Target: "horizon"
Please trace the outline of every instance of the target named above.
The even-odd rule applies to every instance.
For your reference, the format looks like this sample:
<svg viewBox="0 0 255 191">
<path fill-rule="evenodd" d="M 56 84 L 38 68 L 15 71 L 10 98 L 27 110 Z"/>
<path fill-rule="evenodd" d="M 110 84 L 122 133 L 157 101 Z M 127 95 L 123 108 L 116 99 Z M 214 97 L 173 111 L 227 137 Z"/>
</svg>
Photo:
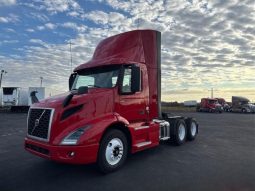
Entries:
<svg viewBox="0 0 255 191">
<path fill-rule="evenodd" d="M 102 40 L 107 37 L 124 32 L 137 29 L 155 29 L 161 31 L 162 37 L 161 53 L 162 75 L 162 101 L 172 102 L 176 101 L 181 102 L 189 100 L 199 100 L 203 97 L 211 97 L 211 88 L 214 88 L 214 97 L 223 97 L 229 102 L 232 96 L 240 96 L 247 97 L 251 102 L 255 101 L 255 19 L 255 2 L 250 0 L 225 2 L 215 0 L 210 2 L 197 0 L 153 1 L 146 0 L 142 1 L 126 2 L 115 0 L 90 0 L 86 1 L 66 0 L 25 1 L 13 0 L 1 0 L 0 5 L 0 71 L 5 69 L 8 73 L 3 75 L 2 86 L 30 87 L 29 86 L 40 86 L 40 77 L 43 77 L 43 84 L 46 88 L 46 96 L 59 94 L 68 90 L 68 80 L 71 70 L 90 59 L 97 44 Z M 72 65 L 70 59 L 70 41 L 72 45 Z"/>
</svg>

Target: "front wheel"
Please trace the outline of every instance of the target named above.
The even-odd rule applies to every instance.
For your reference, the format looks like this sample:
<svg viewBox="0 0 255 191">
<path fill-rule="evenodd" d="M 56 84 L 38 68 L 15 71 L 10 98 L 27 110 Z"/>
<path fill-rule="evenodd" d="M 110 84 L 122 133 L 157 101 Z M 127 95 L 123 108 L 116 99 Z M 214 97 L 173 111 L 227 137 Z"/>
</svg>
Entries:
<svg viewBox="0 0 255 191">
<path fill-rule="evenodd" d="M 127 139 L 125 135 L 122 131 L 113 129 L 115 130 L 111 130 L 105 134 L 101 142 L 98 155 L 98 159 L 97 162 L 100 170 L 104 173 L 109 173 L 115 171 L 121 167 L 124 163 L 127 157 L 128 151 L 128 146 Z"/>
</svg>

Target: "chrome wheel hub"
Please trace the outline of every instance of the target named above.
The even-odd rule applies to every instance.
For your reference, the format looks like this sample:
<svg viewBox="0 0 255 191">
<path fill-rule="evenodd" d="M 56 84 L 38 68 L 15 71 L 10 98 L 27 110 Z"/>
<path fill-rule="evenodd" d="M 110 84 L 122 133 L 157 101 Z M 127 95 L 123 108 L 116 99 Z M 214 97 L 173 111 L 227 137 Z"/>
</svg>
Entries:
<svg viewBox="0 0 255 191">
<path fill-rule="evenodd" d="M 123 142 L 118 138 L 113 138 L 113 139 L 109 141 L 108 145 L 107 145 L 105 154 L 107 162 L 111 165 L 115 165 L 116 164 L 120 161 L 123 155 Z"/>
<path fill-rule="evenodd" d="M 181 123 L 178 129 L 178 134 L 179 138 L 181 141 L 184 140 L 185 136 L 185 132 L 186 134 L 185 130 L 185 126 L 182 124 Z"/>
<path fill-rule="evenodd" d="M 196 126 L 195 122 L 192 122 L 191 125 L 191 135 L 194 136 L 195 136 L 196 132 Z"/>
</svg>

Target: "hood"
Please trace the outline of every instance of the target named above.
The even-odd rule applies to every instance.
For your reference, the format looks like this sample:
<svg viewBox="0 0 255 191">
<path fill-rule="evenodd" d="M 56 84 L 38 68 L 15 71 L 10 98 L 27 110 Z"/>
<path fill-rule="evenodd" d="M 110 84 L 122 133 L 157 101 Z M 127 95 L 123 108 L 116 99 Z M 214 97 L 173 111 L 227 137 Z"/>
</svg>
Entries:
<svg viewBox="0 0 255 191">
<path fill-rule="evenodd" d="M 75 95 L 69 105 L 64 108 L 62 104 L 65 97 L 70 93 L 66 93 L 54 96 L 41 101 L 41 102 L 35 104 L 31 107 L 53 108 L 54 110 L 53 120 L 52 121 L 51 136 L 50 142 L 54 144 L 58 144 L 61 140 L 63 138 L 63 134 L 67 134 L 75 129 L 82 127 L 88 124 L 92 121 L 98 118 L 108 114 L 113 113 L 114 101 L 113 103 L 114 97 L 114 88 L 109 89 L 103 88 L 91 88 L 87 94 L 79 95 Z M 77 110 L 73 108 L 78 108 Z"/>
<path fill-rule="evenodd" d="M 48 108 L 46 107 L 53 108 L 54 108 L 59 105 L 62 104 L 67 95 L 69 95 L 69 92 L 64 93 L 53 96 L 49 97 L 40 101 L 41 102 L 35 103 L 30 107 L 41 107 Z"/>
<path fill-rule="evenodd" d="M 255 111 L 255 105 L 250 103 L 246 105 L 252 110 Z"/>
<path fill-rule="evenodd" d="M 108 92 L 112 92 L 112 89 L 102 88 L 90 88 L 87 94 L 79 95 L 74 95 L 69 105 L 65 108 L 63 108 L 62 104 L 65 99 L 70 93 L 71 92 L 68 92 L 60 94 L 53 96 L 50 97 L 40 101 L 41 102 L 35 103 L 30 107 L 37 107 L 48 108 L 61 109 L 61 108 L 65 109 L 73 106 L 83 104 L 88 102 L 96 95 L 103 95 Z"/>
</svg>

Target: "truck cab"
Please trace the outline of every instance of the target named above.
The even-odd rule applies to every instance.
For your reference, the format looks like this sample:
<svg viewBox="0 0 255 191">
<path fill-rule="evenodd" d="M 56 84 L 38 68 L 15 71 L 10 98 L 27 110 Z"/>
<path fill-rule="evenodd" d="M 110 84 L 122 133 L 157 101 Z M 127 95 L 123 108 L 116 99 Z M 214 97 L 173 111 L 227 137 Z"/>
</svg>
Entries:
<svg viewBox="0 0 255 191">
<path fill-rule="evenodd" d="M 69 92 L 46 99 L 32 105 L 28 115 L 28 131 L 25 140 L 25 149 L 33 154 L 44 158 L 61 162 L 77 164 L 85 164 L 97 162 L 101 171 L 105 173 L 115 171 L 123 165 L 127 157 L 128 153 L 133 153 L 153 147 L 158 146 L 161 141 L 169 141 L 173 142 L 177 145 L 181 145 L 187 140 L 194 140 L 198 132 L 198 125 L 195 119 L 178 116 L 171 116 L 161 113 L 161 83 L 160 32 L 151 30 L 135 30 L 110 37 L 100 42 L 95 51 L 91 60 L 75 68 L 69 79 Z"/>
<path fill-rule="evenodd" d="M 232 103 L 231 112 L 235 112 L 250 113 L 255 113 L 255 105 L 250 103 L 250 100 L 244 97 L 236 96 L 232 96 Z"/>
<path fill-rule="evenodd" d="M 223 107 L 223 110 L 227 112 L 230 111 L 230 105 L 226 102 L 224 98 L 214 98 L 217 99 L 219 104 Z"/>
<path fill-rule="evenodd" d="M 199 106 L 197 109 L 198 111 L 203 112 L 201 111 L 208 112 L 217 112 L 221 113 L 223 110 L 223 106 L 222 108 L 221 104 L 219 104 L 217 99 L 213 98 L 202 98 Z"/>
</svg>

